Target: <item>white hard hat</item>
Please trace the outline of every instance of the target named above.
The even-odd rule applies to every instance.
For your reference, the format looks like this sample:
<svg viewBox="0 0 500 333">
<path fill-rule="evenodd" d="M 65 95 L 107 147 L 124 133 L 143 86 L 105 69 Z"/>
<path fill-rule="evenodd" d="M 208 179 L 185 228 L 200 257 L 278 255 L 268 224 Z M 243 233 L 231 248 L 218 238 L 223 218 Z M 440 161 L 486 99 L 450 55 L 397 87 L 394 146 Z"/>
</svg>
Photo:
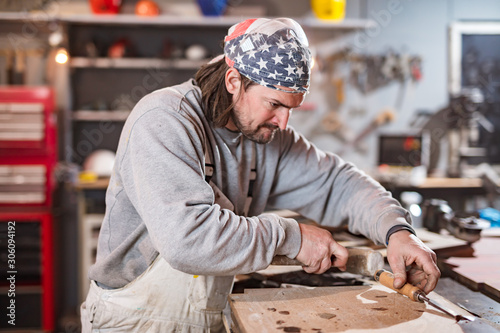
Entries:
<svg viewBox="0 0 500 333">
<path fill-rule="evenodd" d="M 92 152 L 85 160 L 83 166 L 84 171 L 93 173 L 100 177 L 104 177 L 111 176 L 114 164 L 115 157 L 115 153 L 113 151 L 102 149 Z"/>
</svg>

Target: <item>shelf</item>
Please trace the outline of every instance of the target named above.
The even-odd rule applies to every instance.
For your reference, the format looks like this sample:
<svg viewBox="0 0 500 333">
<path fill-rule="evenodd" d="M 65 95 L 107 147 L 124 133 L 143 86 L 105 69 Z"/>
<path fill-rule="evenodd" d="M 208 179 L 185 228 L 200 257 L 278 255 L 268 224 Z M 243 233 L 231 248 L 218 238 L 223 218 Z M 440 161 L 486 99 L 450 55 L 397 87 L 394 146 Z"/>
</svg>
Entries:
<svg viewBox="0 0 500 333">
<path fill-rule="evenodd" d="M 72 115 L 73 120 L 84 121 L 125 121 L 131 112 L 127 110 L 103 111 L 83 110 L 73 111 L 73 117 Z"/>
<path fill-rule="evenodd" d="M 24 21 L 28 20 L 33 21 L 59 21 L 74 24 L 90 24 L 113 25 L 146 25 L 169 26 L 211 27 L 227 28 L 250 17 L 232 16 L 206 17 L 204 16 L 185 16 L 163 15 L 152 17 L 143 17 L 131 14 L 103 15 L 82 14 L 64 15 L 44 15 L 33 13 L 14 13 L 0 12 L 0 20 Z M 294 19 L 304 27 L 302 28 L 339 29 L 347 30 L 356 29 L 366 29 L 376 24 L 374 20 L 365 19 L 347 18 L 341 21 L 336 21 L 320 20 L 311 15 Z"/>
<path fill-rule="evenodd" d="M 76 57 L 71 58 L 70 66 L 74 68 L 120 68 L 135 69 L 158 68 L 170 68 L 188 70 L 197 70 L 211 59 L 207 59 L 198 61 L 194 61 L 186 59 L 171 59 L 149 58 L 98 58 Z"/>
<path fill-rule="evenodd" d="M 376 21 L 365 19 L 347 18 L 341 21 L 329 20 L 321 20 L 311 16 L 296 19 L 299 24 L 305 29 L 309 28 L 314 29 L 331 29 L 348 30 L 367 29 L 376 25 Z"/>
<path fill-rule="evenodd" d="M 250 17 L 230 16 L 211 17 L 197 16 L 182 16 L 162 15 L 155 17 L 141 17 L 134 15 L 118 14 L 120 15 L 73 15 L 61 19 L 69 23 L 109 24 L 128 24 L 151 25 L 176 26 L 222 27 L 229 27 Z M 373 20 L 347 18 L 341 21 L 336 21 L 320 20 L 312 16 L 293 18 L 305 28 L 350 29 L 362 29 L 367 28 L 375 24 Z"/>
<path fill-rule="evenodd" d="M 82 190 L 106 190 L 109 184 L 109 177 L 102 177 L 104 178 L 100 178 L 95 181 L 90 181 L 86 182 L 80 181 L 76 186 L 77 189 Z"/>
<path fill-rule="evenodd" d="M 132 24 L 135 25 L 149 25 L 172 26 L 192 26 L 215 27 L 228 27 L 245 19 L 246 18 L 225 16 L 215 17 L 161 15 L 154 17 L 146 17 L 129 14 L 107 15 L 84 15 L 72 15 L 61 17 L 62 21 L 70 23 L 95 24 L 122 25 Z"/>
<path fill-rule="evenodd" d="M 148 25 L 171 26 L 192 26 L 215 27 L 229 27 L 247 18 L 236 16 L 205 17 L 203 16 L 185 16 L 163 15 L 152 17 L 139 16 L 132 14 L 120 14 L 114 15 L 98 14 L 100 15 L 86 14 L 52 15 L 32 13 L 12 12 L 0 12 L 0 20 L 9 21 L 60 21 L 64 23 L 79 24 L 92 24 L 115 25 Z"/>
</svg>

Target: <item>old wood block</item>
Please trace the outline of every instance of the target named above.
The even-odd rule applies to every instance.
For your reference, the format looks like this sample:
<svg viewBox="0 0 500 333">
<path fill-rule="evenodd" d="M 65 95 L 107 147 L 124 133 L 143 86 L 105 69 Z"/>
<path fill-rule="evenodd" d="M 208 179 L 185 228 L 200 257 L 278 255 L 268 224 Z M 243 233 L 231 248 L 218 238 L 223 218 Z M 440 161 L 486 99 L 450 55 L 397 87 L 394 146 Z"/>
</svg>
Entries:
<svg viewBox="0 0 500 333">
<path fill-rule="evenodd" d="M 332 332 L 350 330 L 361 332 L 379 330 L 385 332 L 463 332 L 454 319 L 437 310 L 423 303 L 413 302 L 408 298 L 378 284 L 373 286 L 331 287 L 276 289 L 259 290 L 255 292 L 249 291 L 245 294 L 236 294 L 230 295 L 230 304 L 232 312 L 233 328 L 235 332 Z M 464 310 L 452 304 L 435 293 L 431 293 L 429 297 L 452 309 L 458 313 L 467 314 Z"/>
</svg>

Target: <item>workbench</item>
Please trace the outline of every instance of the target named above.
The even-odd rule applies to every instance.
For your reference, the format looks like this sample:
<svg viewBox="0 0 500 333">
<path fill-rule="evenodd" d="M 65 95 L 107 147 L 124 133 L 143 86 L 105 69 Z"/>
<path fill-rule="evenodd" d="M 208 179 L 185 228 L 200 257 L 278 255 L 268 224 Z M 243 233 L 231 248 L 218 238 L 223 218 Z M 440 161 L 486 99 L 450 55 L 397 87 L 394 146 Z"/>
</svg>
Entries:
<svg viewBox="0 0 500 333">
<path fill-rule="evenodd" d="M 422 195 L 424 201 L 426 199 L 436 198 L 445 200 L 449 202 L 451 207 L 458 210 L 464 210 L 467 205 L 467 201 L 479 197 L 485 197 L 489 194 L 483 184 L 482 178 L 457 178 L 435 177 L 428 177 L 421 183 L 417 185 L 413 185 L 407 182 L 391 182 L 379 181 L 396 199 L 400 200 L 402 192 L 417 192 Z"/>
<path fill-rule="evenodd" d="M 351 330 L 358 332 L 373 332 L 376 328 L 383 332 L 469 332 L 476 332 L 478 328 L 465 321 L 456 322 L 437 310 L 412 301 L 399 294 L 384 294 L 390 290 L 370 290 L 368 286 L 357 284 L 352 275 L 332 270 L 324 274 L 322 279 L 316 275 L 310 275 L 306 285 L 299 285 L 307 280 L 307 273 L 300 272 L 301 266 L 290 267 L 278 266 L 271 266 L 251 277 L 260 281 L 260 284 L 247 283 L 251 289 L 239 290 L 242 294 L 234 293 L 230 296 L 230 304 L 233 310 L 232 317 L 229 322 L 236 321 L 228 331 L 236 332 L 253 332 L 255 327 L 260 327 L 258 332 L 329 332 Z M 482 273 L 489 271 L 489 280 L 500 281 L 500 257 L 497 250 L 500 246 L 500 237 L 494 236 L 484 237 L 471 245 L 444 237 L 445 241 L 436 241 L 427 233 L 423 233 L 421 237 L 435 249 L 443 275 L 431 296 L 457 311 L 470 315 L 469 311 L 480 316 L 474 325 L 482 324 L 481 328 L 487 332 L 500 330 L 500 299 L 495 296 L 498 291 L 492 282 L 494 292 L 484 288 L 488 285 L 480 281 L 471 282 L 465 271 L 449 264 L 459 260 L 470 260 L 484 263 L 487 268 L 478 270 Z M 340 285 L 335 278 L 345 275 L 346 285 L 337 287 L 328 287 L 327 284 Z M 359 296 L 379 303 L 372 306 L 359 303 Z M 302 292 L 289 290 L 303 287 Z M 280 283 L 286 279 L 293 283 Z M 469 274 L 476 272 L 476 265 Z M 374 318 L 366 320 L 366 316 Z M 263 289 L 261 287 L 275 287 Z"/>
<path fill-rule="evenodd" d="M 453 304 L 465 307 L 466 309 L 479 315 L 500 331 L 500 299 L 495 298 L 496 289 L 490 290 L 484 289 L 485 285 L 482 281 L 472 281 L 466 276 L 462 276 L 460 270 L 447 263 L 456 263 L 456 260 L 463 260 L 468 258 L 472 260 L 479 259 L 484 263 L 491 274 L 490 280 L 500 281 L 500 271 L 495 277 L 495 267 L 500 268 L 500 256 L 489 253 L 488 249 L 498 252 L 500 245 L 500 236 L 484 237 L 476 243 L 469 245 L 464 241 L 445 235 L 439 235 L 423 230 L 417 230 L 419 237 L 432 248 L 438 255 L 440 267 L 444 275 L 439 281 L 434 293 Z M 432 194 L 441 191 L 452 193 L 456 196 L 464 193 L 482 195 L 483 191 L 480 179 L 458 179 L 430 178 L 417 189 Z M 292 267 L 271 266 L 267 269 L 242 278 L 256 280 L 254 284 L 250 281 L 246 294 L 251 293 L 269 295 L 272 288 L 262 289 L 264 285 L 268 287 L 290 286 L 290 284 L 277 282 L 266 278 L 272 275 L 277 276 L 281 274 L 290 277 L 295 277 L 294 282 L 302 283 L 305 273 L 299 279 L 295 272 L 302 271 L 300 266 Z M 80 183 L 78 188 L 81 192 L 81 201 L 86 197 L 82 194 L 87 191 L 101 191 L 106 189 L 109 181 L 106 177 L 95 182 Z M 337 283 L 335 279 L 326 279 L 319 285 L 320 276 L 315 275 L 309 275 L 309 280 L 324 288 L 329 282 L 331 286 Z M 360 238 L 351 235 L 344 240 L 345 246 L 355 246 L 362 245 Z M 281 325 L 273 325 L 269 332 L 280 332 L 293 331 L 292 326 Z M 349 276 L 344 279 L 351 285 L 344 288 L 363 287 L 362 283 L 356 283 L 356 279 Z M 421 305 L 414 303 L 418 311 L 427 311 L 427 315 L 439 315 L 436 310 L 420 309 Z M 280 315 L 278 310 L 274 311 L 265 309 L 264 314 L 273 315 Z M 331 320 L 330 316 L 328 311 L 324 311 L 322 320 Z M 415 189 L 414 187 L 399 187 L 400 190 L 408 190 Z M 404 298 L 398 300 L 399 304 L 405 304 L 404 296 L 398 295 Z M 390 331 L 390 322 L 387 327 L 383 328 L 383 332 Z M 303 307 L 308 304 L 306 300 L 298 303 Z M 495 257 L 488 259 L 480 259 L 483 255 Z M 384 253 L 386 248 L 373 246 Z M 418 328 L 412 327 L 412 331 L 419 332 Z M 498 260 L 495 262 L 488 264 L 488 260 Z M 427 329 L 426 333 L 432 332 L 432 329 Z M 276 330 L 276 326 L 283 329 Z M 82 222 L 86 220 L 82 216 Z M 308 223 L 301 220 L 300 223 Z M 243 289 L 238 291 L 245 293 Z M 404 320 L 398 324 L 404 324 Z M 263 328 L 258 332 L 264 332 Z"/>
<path fill-rule="evenodd" d="M 477 332 L 495 332 L 500 329 L 500 305 L 481 294 L 474 294 L 450 279 L 443 279 L 436 291 L 429 294 L 429 298 L 457 314 L 475 318 L 471 322 L 464 320 L 458 321 L 425 303 L 415 302 L 381 285 L 330 287 L 302 287 L 247 290 L 244 294 L 233 294 L 228 298 L 233 312 L 230 332 L 238 333 L 251 332 L 375 332 L 462 332 L 466 331 Z M 439 291 L 447 293 L 456 304 L 440 295 Z M 469 311 L 473 311 L 482 318 L 472 316 Z M 467 307 L 467 311 L 461 307 Z"/>
</svg>

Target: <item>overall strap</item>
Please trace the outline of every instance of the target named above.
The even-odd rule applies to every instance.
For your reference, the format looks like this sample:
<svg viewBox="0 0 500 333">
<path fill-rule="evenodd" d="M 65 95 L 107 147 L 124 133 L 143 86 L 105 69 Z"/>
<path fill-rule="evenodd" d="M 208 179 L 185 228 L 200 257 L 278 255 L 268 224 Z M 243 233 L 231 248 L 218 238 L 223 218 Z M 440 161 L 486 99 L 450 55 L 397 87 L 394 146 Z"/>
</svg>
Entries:
<svg viewBox="0 0 500 333">
<path fill-rule="evenodd" d="M 215 166 L 212 162 L 212 153 L 210 147 L 209 149 L 210 144 L 208 143 L 208 139 L 206 139 L 205 146 L 205 166 L 204 170 L 205 176 L 205 180 L 208 184 L 213 176 Z"/>
<path fill-rule="evenodd" d="M 257 177 L 256 168 L 256 150 L 255 143 L 252 143 L 252 155 L 251 168 L 249 180 L 249 184 L 248 188 L 247 197 L 245 202 L 244 213 L 245 216 L 248 216 L 248 214 L 253 197 L 253 188 Z"/>
<path fill-rule="evenodd" d="M 254 184 L 256 180 L 257 176 L 256 163 L 256 150 L 255 143 L 252 143 L 252 155 L 251 166 L 247 196 L 245 200 L 245 204 L 243 212 L 244 216 L 248 216 L 249 209 L 253 198 L 253 192 Z M 205 180 L 208 184 L 213 176 L 215 168 L 212 158 L 212 150 L 207 140 L 205 144 Z"/>
</svg>

